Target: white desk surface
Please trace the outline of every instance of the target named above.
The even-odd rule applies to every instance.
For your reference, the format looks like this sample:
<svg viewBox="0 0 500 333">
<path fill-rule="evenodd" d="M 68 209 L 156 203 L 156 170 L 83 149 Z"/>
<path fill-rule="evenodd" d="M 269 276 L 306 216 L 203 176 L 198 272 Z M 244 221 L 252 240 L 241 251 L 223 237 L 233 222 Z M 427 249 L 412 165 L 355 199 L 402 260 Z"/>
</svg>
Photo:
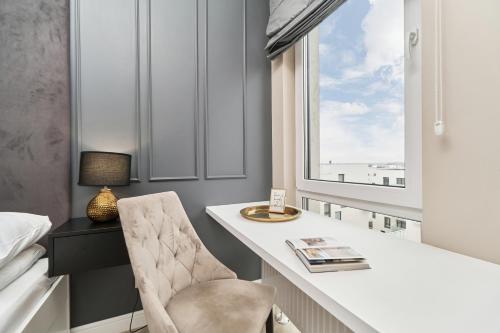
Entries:
<svg viewBox="0 0 500 333">
<path fill-rule="evenodd" d="M 240 216 L 239 212 L 242 208 L 260 203 L 239 204 L 207 207 L 206 212 L 226 229 L 334 316 L 356 332 L 415 333 L 500 332 L 500 266 L 423 244 L 392 238 L 386 235 L 333 220 L 307 211 L 296 221 L 270 224 L 250 221 Z M 331 236 L 355 249 L 367 257 L 372 269 L 354 271 L 319 273 L 310 273 L 285 243 L 286 239 L 317 236 Z"/>
</svg>

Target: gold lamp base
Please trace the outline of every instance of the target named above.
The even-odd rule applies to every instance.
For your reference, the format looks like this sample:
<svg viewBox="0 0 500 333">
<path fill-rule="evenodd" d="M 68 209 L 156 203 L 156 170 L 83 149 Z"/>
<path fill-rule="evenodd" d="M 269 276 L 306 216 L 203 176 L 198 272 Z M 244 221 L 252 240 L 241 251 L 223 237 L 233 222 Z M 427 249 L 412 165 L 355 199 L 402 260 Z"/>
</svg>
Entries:
<svg viewBox="0 0 500 333">
<path fill-rule="evenodd" d="M 97 222 L 104 222 L 116 219 L 119 216 L 117 206 L 117 199 L 110 189 L 105 186 L 100 191 L 88 204 L 87 209 L 87 215 L 92 221 Z"/>
</svg>

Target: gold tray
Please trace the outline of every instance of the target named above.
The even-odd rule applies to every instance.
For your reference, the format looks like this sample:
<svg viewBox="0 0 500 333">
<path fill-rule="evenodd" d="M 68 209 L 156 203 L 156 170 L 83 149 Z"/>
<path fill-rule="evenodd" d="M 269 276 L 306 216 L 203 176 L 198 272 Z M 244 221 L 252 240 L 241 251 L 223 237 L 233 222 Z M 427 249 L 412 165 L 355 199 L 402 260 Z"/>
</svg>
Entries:
<svg viewBox="0 0 500 333">
<path fill-rule="evenodd" d="M 269 205 L 261 205 L 259 206 L 254 206 L 245 208 L 240 211 L 240 214 L 247 219 L 259 222 L 284 222 L 293 220 L 297 218 L 301 215 L 301 210 L 291 206 L 286 206 L 284 214 L 276 213 L 269 213 Z"/>
</svg>

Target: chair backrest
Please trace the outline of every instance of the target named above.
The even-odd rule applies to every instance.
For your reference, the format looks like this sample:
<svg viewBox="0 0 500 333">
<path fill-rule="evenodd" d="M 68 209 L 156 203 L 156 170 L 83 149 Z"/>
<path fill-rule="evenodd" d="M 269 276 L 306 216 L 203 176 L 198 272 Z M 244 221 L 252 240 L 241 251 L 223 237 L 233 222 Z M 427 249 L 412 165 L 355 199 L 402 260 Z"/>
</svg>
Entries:
<svg viewBox="0 0 500 333">
<path fill-rule="evenodd" d="M 235 274 L 213 257 L 203 244 L 194 230 L 178 197 L 174 191 L 154 194 L 118 200 L 118 208 L 128 251 L 136 281 L 136 285 L 141 293 L 141 298 L 145 291 L 140 289 L 147 285 L 157 293 L 159 300 L 164 308 L 175 293 L 193 284 L 218 279 L 236 278 Z"/>
</svg>

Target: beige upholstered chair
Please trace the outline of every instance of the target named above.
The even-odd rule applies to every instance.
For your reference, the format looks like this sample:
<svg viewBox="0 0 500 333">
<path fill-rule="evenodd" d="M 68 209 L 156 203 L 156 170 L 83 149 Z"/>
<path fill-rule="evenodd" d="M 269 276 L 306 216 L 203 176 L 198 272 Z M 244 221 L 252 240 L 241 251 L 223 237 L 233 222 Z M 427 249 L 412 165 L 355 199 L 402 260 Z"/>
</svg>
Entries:
<svg viewBox="0 0 500 333">
<path fill-rule="evenodd" d="M 273 287 L 236 279 L 236 274 L 219 262 L 205 247 L 198 237 L 187 216 L 178 197 L 174 191 L 118 200 L 118 207 L 130 259 L 142 302 L 148 327 L 149 333 L 260 333 L 271 310 L 275 291 Z M 272 323 L 268 318 L 267 325 L 272 327 Z"/>
</svg>

